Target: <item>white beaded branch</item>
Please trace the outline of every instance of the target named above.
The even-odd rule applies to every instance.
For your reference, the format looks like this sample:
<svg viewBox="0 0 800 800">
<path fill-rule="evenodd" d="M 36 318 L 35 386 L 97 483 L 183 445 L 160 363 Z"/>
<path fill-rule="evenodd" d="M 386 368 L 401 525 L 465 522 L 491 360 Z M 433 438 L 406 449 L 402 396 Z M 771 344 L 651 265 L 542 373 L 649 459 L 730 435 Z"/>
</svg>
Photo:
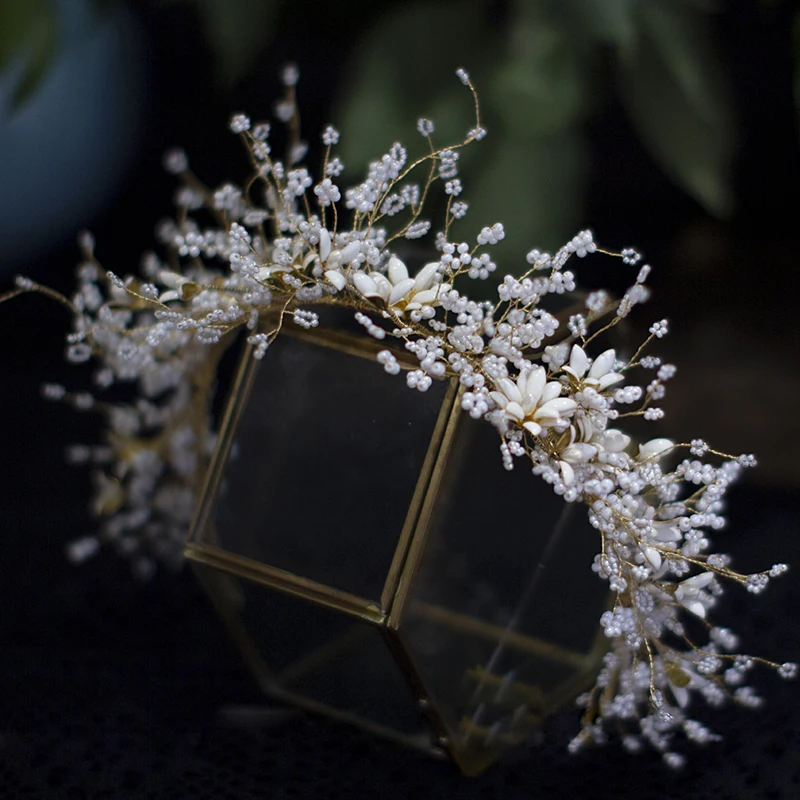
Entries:
<svg viewBox="0 0 800 800">
<path fill-rule="evenodd" d="M 399 340 L 419 363 L 404 369 L 407 386 L 424 393 L 436 379 L 456 378 L 464 388 L 461 407 L 475 419 L 485 419 L 497 429 L 504 468 L 525 465 L 567 503 L 584 503 L 600 544 L 592 569 L 609 584 L 615 603 L 599 620 L 611 645 L 594 689 L 579 699 L 586 712 L 571 749 L 618 734 L 628 751 L 654 747 L 672 767 L 685 759 L 672 746 L 680 734 L 700 744 L 720 737 L 686 714 L 692 698 L 754 706 L 761 701 L 744 682 L 754 664 L 770 666 L 786 679 L 796 676 L 797 665 L 736 654 L 737 636 L 707 620 L 727 582 L 757 594 L 788 568 L 783 563 L 750 575 L 733 571 L 730 556 L 710 551 L 709 533 L 724 527 L 723 496 L 742 468 L 756 465 L 752 455 L 724 455 L 697 438 L 683 444 L 656 437 L 637 446 L 617 425 L 628 416 L 655 422 L 664 415 L 657 405 L 676 369 L 644 351 L 667 333 L 667 321 L 656 322 L 640 347 L 626 360 L 610 349 L 591 355 L 598 339 L 647 298 L 648 266 L 639 266 L 636 279 L 618 302 L 603 290 L 580 294 L 568 262 L 596 252 L 618 257 L 631 269 L 641 260 L 637 251 L 601 251 L 586 230 L 553 255 L 531 250 L 523 276 L 505 275 L 494 302 L 469 300 L 458 282 L 488 279 L 496 269 L 489 249 L 505 236 L 500 222 L 483 228 L 474 243 L 456 240 L 451 229 L 468 211 L 457 172 L 460 149 L 484 138 L 477 95 L 465 71 L 456 73 L 475 99 L 475 127 L 459 142 L 441 149 L 433 146 L 434 123 L 423 119 L 416 125 L 429 150 L 412 162 L 399 142 L 368 168 L 366 180 L 342 193 L 335 182 L 344 166 L 332 153 L 340 134 L 330 126 L 323 131 L 324 158 L 317 183 L 302 162 L 308 146 L 300 140 L 295 92 L 296 68 L 284 73 L 285 95 L 275 110 L 289 132 L 285 160 L 275 159 L 269 143 L 270 127 L 238 114 L 230 122 L 248 152 L 253 172 L 243 188 L 228 183 L 210 191 L 191 173 L 185 153 L 175 150 L 165 156 L 166 169 L 180 177 L 176 220 L 160 224 L 157 237 L 170 255 L 167 264 L 151 253 L 143 259 L 142 277 L 120 278 L 99 268 L 91 236 L 83 235 L 78 290 L 70 300 L 23 277 L 0 301 L 28 291 L 44 291 L 69 307 L 75 317 L 66 357 L 75 364 L 93 359 L 100 363 L 93 380 L 101 391 L 119 383 L 134 383 L 137 397 L 130 403 L 104 403 L 88 392 L 69 393 L 61 386 L 45 385 L 44 395 L 107 414 L 107 441 L 101 446 L 74 445 L 67 453 L 70 461 L 95 464 L 93 510 L 103 518 L 99 534 L 71 543 L 68 555 L 77 562 L 94 554 L 104 542 L 131 558 L 135 573 L 147 578 L 158 560 L 176 566 L 214 438 L 209 409 L 218 361 L 237 329 L 246 328 L 255 358 L 262 358 L 288 321 L 307 329 L 320 324 L 315 306 L 350 308 L 369 336 Z M 431 191 L 443 184 L 446 215 L 429 260 L 413 277 L 394 250 L 429 233 L 432 224 L 422 216 Z M 551 295 L 574 295 L 578 304 L 565 327 L 542 303 Z M 388 347 L 376 356 L 387 373 L 399 374 L 402 364 Z M 687 619 L 706 631 L 704 644 L 690 638 L 684 626 Z M 205 215 L 213 224 L 201 228 L 196 215 Z"/>
</svg>

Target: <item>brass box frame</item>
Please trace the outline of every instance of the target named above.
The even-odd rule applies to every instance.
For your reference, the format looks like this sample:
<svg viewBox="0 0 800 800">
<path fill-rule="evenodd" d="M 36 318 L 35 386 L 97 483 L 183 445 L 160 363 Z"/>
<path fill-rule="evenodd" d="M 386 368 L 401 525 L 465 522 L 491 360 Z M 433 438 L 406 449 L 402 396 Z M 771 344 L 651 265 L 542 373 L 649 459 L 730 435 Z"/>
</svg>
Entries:
<svg viewBox="0 0 800 800">
<path fill-rule="evenodd" d="M 210 519 L 241 415 L 249 399 L 256 371 L 263 365 L 252 357 L 252 346 L 245 346 L 220 425 L 220 431 L 184 552 L 263 690 L 268 696 L 333 718 L 420 749 L 439 757 L 450 757 L 466 775 L 476 775 L 525 738 L 505 733 L 488 748 L 462 747 L 447 723 L 417 664 L 400 628 L 408 595 L 419 566 L 441 484 L 463 412 L 459 403 L 463 390 L 456 379 L 450 379 L 380 597 L 376 602 L 227 550 L 217 545 Z M 410 736 L 373 721 L 286 689 L 282 684 L 289 676 L 313 667 L 348 644 L 344 639 L 327 643 L 282 672 L 276 674 L 263 658 L 237 611 L 242 600 L 231 576 L 345 615 L 377 629 L 395 661 L 430 732 L 430 736 Z M 592 682 L 607 644 L 600 630 L 589 653 L 575 651 L 433 605 L 424 607 L 423 613 L 438 622 L 478 637 L 511 645 L 523 652 L 578 670 L 574 677 L 546 696 L 535 686 L 515 685 L 515 691 L 527 701 L 529 719 L 537 724 L 567 703 Z M 283 334 L 370 360 L 385 344 L 339 331 L 296 331 Z M 483 685 L 502 680 L 477 666 L 472 677 Z M 395 354 L 406 367 L 416 366 L 403 351 Z M 461 735 L 477 725 L 462 719 Z"/>
</svg>

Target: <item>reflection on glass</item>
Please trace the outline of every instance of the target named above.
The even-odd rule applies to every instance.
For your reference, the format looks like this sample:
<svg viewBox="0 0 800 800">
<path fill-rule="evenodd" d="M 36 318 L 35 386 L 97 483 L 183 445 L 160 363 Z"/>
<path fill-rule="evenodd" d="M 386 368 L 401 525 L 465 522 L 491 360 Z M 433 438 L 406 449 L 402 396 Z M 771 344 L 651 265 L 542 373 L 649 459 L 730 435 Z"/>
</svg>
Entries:
<svg viewBox="0 0 800 800">
<path fill-rule="evenodd" d="M 378 602 L 406 518 L 448 384 L 437 382 L 424 396 L 406 389 L 402 377 L 388 375 L 373 361 L 287 336 L 275 342 L 257 371 L 235 435 L 232 455 L 225 467 L 217 503 L 212 517 L 219 545 L 224 549 L 373 601 Z"/>
<path fill-rule="evenodd" d="M 463 415 L 441 487 L 414 581 L 398 629 L 453 737 L 453 743 L 468 759 L 484 757 L 528 737 L 544 718 L 577 694 L 593 672 L 602 642 L 597 642 L 597 620 L 606 599 L 605 587 L 585 565 L 594 557 L 595 534 L 581 510 L 564 504 L 547 485 L 533 480 L 521 461 L 510 475 L 503 469 L 497 449 L 497 434 L 484 423 L 476 423 Z"/>
</svg>

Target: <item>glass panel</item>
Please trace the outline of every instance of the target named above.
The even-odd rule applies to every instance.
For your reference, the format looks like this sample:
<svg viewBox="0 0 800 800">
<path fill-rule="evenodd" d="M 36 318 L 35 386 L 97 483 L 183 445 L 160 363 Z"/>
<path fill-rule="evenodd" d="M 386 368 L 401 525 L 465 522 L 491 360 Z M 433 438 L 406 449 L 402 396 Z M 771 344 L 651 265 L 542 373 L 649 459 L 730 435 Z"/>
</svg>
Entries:
<svg viewBox="0 0 800 800">
<path fill-rule="evenodd" d="M 588 680 L 602 651 L 597 635 L 599 617 L 607 600 L 607 586 L 589 569 L 597 547 L 597 534 L 588 523 L 583 506 L 568 506 L 519 459 L 511 474 L 502 469 L 497 433 L 483 421 L 477 422 L 462 414 L 417 570 L 398 628 L 437 707 L 451 731 L 455 746 L 466 760 L 483 759 L 531 734 L 542 718 L 573 698 Z"/>
<path fill-rule="evenodd" d="M 197 566 L 203 580 L 265 690 L 280 699 L 313 701 L 318 710 L 348 717 L 348 721 L 367 726 L 371 723 L 386 727 L 400 735 L 418 737 L 422 746 L 430 743 L 430 737 L 412 695 L 392 657 L 379 627 L 250 582 L 210 567 Z"/>
<path fill-rule="evenodd" d="M 224 469 L 219 494 L 210 518 L 212 543 L 227 550 L 376 602 L 380 597 L 423 465 L 448 384 L 436 381 L 425 395 L 406 389 L 402 376 L 390 376 L 372 359 L 285 335 L 272 346 L 258 369 L 236 431 L 232 453 Z"/>
</svg>

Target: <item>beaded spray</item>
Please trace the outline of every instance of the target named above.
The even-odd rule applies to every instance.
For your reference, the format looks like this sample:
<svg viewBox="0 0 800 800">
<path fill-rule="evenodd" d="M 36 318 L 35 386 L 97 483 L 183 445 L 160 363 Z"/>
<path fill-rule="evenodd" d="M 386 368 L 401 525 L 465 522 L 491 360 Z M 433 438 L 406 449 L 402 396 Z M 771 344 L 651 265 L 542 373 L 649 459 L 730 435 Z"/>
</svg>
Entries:
<svg viewBox="0 0 800 800">
<path fill-rule="evenodd" d="M 729 701 L 751 708 L 761 701 L 744 680 L 757 663 L 774 669 L 783 679 L 796 677 L 797 665 L 737 654 L 738 636 L 707 619 L 727 583 L 757 594 L 788 568 L 783 563 L 750 575 L 731 570 L 729 556 L 710 551 L 708 533 L 724 527 L 723 496 L 742 469 L 755 466 L 754 456 L 721 454 L 699 439 L 681 443 L 658 437 L 635 446 L 620 426 L 627 417 L 658 421 L 664 414 L 657 404 L 677 369 L 645 351 L 668 331 L 667 321 L 654 322 L 643 344 L 626 360 L 610 348 L 593 355 L 597 339 L 648 298 L 648 267 L 635 250 L 602 251 L 584 230 L 553 255 L 531 250 L 524 275 L 503 277 L 494 302 L 470 300 L 460 287 L 465 279 L 484 281 L 496 270 L 490 248 L 505 236 L 500 222 L 483 228 L 474 243 L 457 240 L 452 230 L 468 211 L 458 173 L 460 149 L 484 139 L 477 93 L 465 70 L 456 73 L 474 99 L 475 125 L 460 142 L 441 148 L 433 145 L 434 123 L 422 118 L 416 126 L 429 151 L 411 162 L 401 143 L 369 165 L 366 180 L 342 193 L 336 182 L 344 167 L 334 150 L 340 136 L 332 126 L 324 129 L 322 173 L 316 181 L 302 163 L 308 147 L 300 138 L 296 97 L 297 69 L 290 65 L 283 72 L 285 93 L 274 112 L 289 134 L 284 160 L 273 156 L 269 128 L 237 113 L 229 124 L 245 145 L 253 170 L 246 184 L 209 189 L 190 171 L 186 155 L 178 149 L 165 154 L 165 168 L 180 178 L 176 220 L 161 223 L 156 235 L 169 254 L 167 264 L 152 252 L 143 258 L 142 277 L 121 278 L 99 266 L 92 237 L 82 233 L 77 292 L 70 299 L 21 276 L 0 302 L 27 292 L 41 292 L 65 305 L 73 315 L 73 332 L 67 336 L 67 360 L 98 362 L 93 380 L 100 391 L 119 383 L 134 384 L 138 397 L 131 403 L 106 403 L 87 392 L 69 393 L 61 385 L 44 385 L 44 397 L 103 413 L 108 421 L 104 445 L 70 447 L 69 461 L 95 464 L 92 509 L 102 520 L 98 534 L 69 544 L 68 557 L 80 563 L 108 543 L 130 558 L 135 574 L 147 578 L 158 561 L 178 567 L 200 484 L 214 441 L 210 408 L 218 360 L 243 327 L 255 358 L 262 359 L 286 323 L 312 329 L 320 322 L 315 306 L 350 308 L 370 337 L 398 340 L 420 363 L 408 368 L 387 348 L 376 355 L 387 374 L 405 373 L 407 387 L 424 393 L 435 379 L 457 378 L 463 387 L 462 410 L 496 427 L 504 468 L 528 468 L 566 502 L 583 504 L 600 543 L 592 568 L 610 587 L 614 606 L 599 618 L 610 646 L 594 688 L 577 700 L 584 709 L 581 729 L 569 747 L 574 751 L 617 734 L 630 752 L 653 747 L 669 766 L 680 767 L 685 757 L 671 748 L 678 737 L 704 743 L 721 738 L 685 712 L 693 694 L 715 707 Z M 598 253 L 617 258 L 638 274 L 620 301 L 603 290 L 580 294 L 568 262 Z M 435 236 L 430 261 L 412 276 L 392 245 L 428 236 L 432 222 L 422 217 L 430 192 L 443 187 L 446 203 L 443 227 Z M 580 301 L 565 325 L 544 307 L 547 297 L 573 294 Z M 701 621 L 706 641 L 691 640 L 683 624 L 687 617 Z M 202 229 L 192 216 L 202 211 L 216 224 Z"/>
</svg>

